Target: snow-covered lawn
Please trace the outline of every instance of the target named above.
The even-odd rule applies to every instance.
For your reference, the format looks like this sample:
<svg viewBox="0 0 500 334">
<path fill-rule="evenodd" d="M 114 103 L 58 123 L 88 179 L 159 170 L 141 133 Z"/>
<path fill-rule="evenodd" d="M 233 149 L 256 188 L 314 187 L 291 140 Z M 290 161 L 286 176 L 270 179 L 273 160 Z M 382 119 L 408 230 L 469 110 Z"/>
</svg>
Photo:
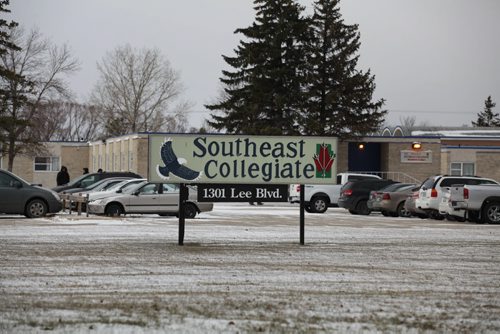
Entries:
<svg viewBox="0 0 500 334">
<path fill-rule="evenodd" d="M 375 214 L 368 216 L 354 216 L 341 209 L 329 209 L 326 214 L 306 214 L 305 246 L 299 244 L 299 206 L 281 205 L 216 204 L 214 211 L 186 221 L 184 246 L 178 246 L 178 219 L 151 215 L 120 218 L 90 217 L 62 214 L 50 218 L 29 220 L 19 216 L 0 216 L 0 333 L 46 331 L 64 333 L 102 332 L 115 333 L 298 332 L 500 332 L 500 225 L 484 225 L 415 219 L 390 218 Z"/>
</svg>

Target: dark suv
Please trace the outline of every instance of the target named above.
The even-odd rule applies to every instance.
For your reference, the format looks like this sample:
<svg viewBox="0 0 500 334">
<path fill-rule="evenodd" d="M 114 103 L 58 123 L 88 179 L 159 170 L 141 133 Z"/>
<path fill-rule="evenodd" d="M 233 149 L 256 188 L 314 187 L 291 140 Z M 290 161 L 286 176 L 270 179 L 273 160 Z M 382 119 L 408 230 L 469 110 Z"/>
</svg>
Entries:
<svg viewBox="0 0 500 334">
<path fill-rule="evenodd" d="M 342 187 L 340 197 L 338 201 L 338 205 L 343 208 L 348 209 L 351 214 L 356 214 L 369 215 L 372 211 L 367 207 L 367 203 L 371 191 L 378 190 L 396 182 L 392 180 L 361 180 L 363 181 L 348 182 Z"/>
<path fill-rule="evenodd" d="M 135 173 L 131 172 L 101 172 L 103 173 L 98 173 L 84 174 L 65 185 L 58 186 L 51 189 L 57 192 L 61 192 L 69 189 L 80 188 L 84 188 L 89 186 L 99 181 L 107 178 L 116 177 L 141 178 L 141 176 Z"/>
<path fill-rule="evenodd" d="M 13 214 L 21 214 L 31 218 L 35 218 L 42 217 L 49 213 L 55 213 L 60 211 L 62 207 L 58 194 L 51 190 L 30 184 L 13 174 L 4 170 L 0 170 L 0 213 Z"/>
</svg>

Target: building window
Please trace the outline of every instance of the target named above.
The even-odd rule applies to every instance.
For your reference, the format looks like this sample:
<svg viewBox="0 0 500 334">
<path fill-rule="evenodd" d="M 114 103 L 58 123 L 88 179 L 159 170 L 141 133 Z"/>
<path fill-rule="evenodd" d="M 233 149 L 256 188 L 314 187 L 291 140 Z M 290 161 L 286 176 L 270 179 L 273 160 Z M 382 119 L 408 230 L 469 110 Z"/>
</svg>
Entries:
<svg viewBox="0 0 500 334">
<path fill-rule="evenodd" d="M 59 169 L 59 157 L 35 157 L 34 166 L 34 170 L 37 171 L 58 171 Z"/>
<path fill-rule="evenodd" d="M 450 174 L 454 176 L 459 176 L 466 175 L 468 176 L 475 175 L 475 164 L 473 163 L 460 163 L 455 162 L 450 164 Z"/>
</svg>

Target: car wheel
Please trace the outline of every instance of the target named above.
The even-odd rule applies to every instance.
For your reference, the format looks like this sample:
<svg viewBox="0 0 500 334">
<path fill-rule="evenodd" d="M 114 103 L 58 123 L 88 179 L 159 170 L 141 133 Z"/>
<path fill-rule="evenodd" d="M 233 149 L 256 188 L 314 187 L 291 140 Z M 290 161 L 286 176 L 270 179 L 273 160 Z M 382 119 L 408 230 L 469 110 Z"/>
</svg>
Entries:
<svg viewBox="0 0 500 334">
<path fill-rule="evenodd" d="M 479 211 L 467 211 L 467 220 L 470 222 L 474 222 L 479 224 L 483 223 L 482 219 L 480 219 L 479 215 Z"/>
<path fill-rule="evenodd" d="M 483 210 L 483 214 L 484 220 L 487 223 L 492 224 L 496 224 L 500 223 L 500 202 L 491 202 L 486 205 Z"/>
<path fill-rule="evenodd" d="M 29 218 L 35 218 L 44 217 L 47 213 L 47 207 L 46 203 L 42 200 L 38 199 L 34 199 L 29 202 L 26 206 L 25 211 L 25 216 Z"/>
<path fill-rule="evenodd" d="M 115 203 L 112 203 L 107 206 L 105 210 L 105 214 L 108 216 L 119 216 L 123 214 L 124 212 L 123 208 L 119 204 Z"/>
<path fill-rule="evenodd" d="M 388 212 L 384 210 L 380 212 L 382 213 L 382 215 L 386 217 L 390 216 L 389 212 Z"/>
<path fill-rule="evenodd" d="M 197 213 L 197 209 L 194 204 L 188 203 L 186 203 L 184 208 L 185 212 L 185 218 L 190 219 L 195 218 L 195 217 Z"/>
<path fill-rule="evenodd" d="M 357 211 L 350 209 L 348 210 L 350 214 L 351 213 L 352 215 L 356 215 L 359 213 Z"/>
<path fill-rule="evenodd" d="M 310 205 L 304 205 L 304 210 L 309 213 L 313 213 L 312 212 Z"/>
<path fill-rule="evenodd" d="M 411 217 L 411 212 L 406 209 L 405 206 L 405 201 L 404 201 L 400 203 L 397 208 L 397 212 L 400 217 L 404 217 L 406 218 Z"/>
<path fill-rule="evenodd" d="M 442 214 L 441 216 L 437 211 L 432 211 L 429 213 L 429 217 L 432 219 L 437 220 L 443 220 L 445 218 Z"/>
<path fill-rule="evenodd" d="M 371 212 L 367 205 L 367 201 L 365 200 L 360 200 L 356 206 L 356 210 L 359 214 L 364 215 L 369 215 Z"/>
<path fill-rule="evenodd" d="M 328 204 L 327 198 L 319 196 L 321 197 L 315 197 L 311 200 L 310 205 L 311 212 L 318 213 L 323 213 L 327 210 Z"/>
</svg>

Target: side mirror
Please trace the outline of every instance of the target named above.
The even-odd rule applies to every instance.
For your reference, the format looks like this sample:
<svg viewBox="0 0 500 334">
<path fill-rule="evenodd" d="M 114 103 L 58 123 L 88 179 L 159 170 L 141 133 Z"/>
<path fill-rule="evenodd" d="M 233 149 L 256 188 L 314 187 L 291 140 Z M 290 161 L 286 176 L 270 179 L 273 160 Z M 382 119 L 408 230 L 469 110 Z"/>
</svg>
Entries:
<svg viewBox="0 0 500 334">
<path fill-rule="evenodd" d="M 115 192 L 117 193 L 122 193 L 122 189 L 120 189 Z"/>
<path fill-rule="evenodd" d="M 13 180 L 13 187 L 18 188 L 18 189 L 22 188 L 22 183 L 19 181 L 15 180 L 14 182 Z"/>
<path fill-rule="evenodd" d="M 135 191 L 133 194 L 133 195 L 138 196 L 139 196 L 140 192 L 141 191 Z"/>
</svg>

